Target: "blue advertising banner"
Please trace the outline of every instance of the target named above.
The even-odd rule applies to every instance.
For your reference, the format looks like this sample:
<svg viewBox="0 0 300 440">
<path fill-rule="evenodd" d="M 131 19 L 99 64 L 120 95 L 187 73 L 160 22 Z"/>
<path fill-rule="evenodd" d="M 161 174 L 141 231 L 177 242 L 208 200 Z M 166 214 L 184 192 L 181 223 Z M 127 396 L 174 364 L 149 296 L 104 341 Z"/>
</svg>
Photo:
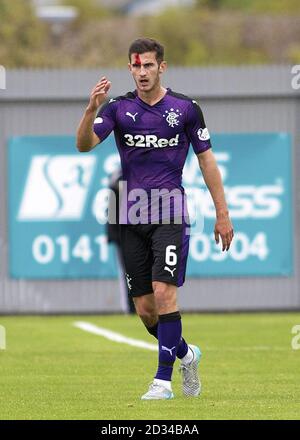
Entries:
<svg viewBox="0 0 300 440">
<path fill-rule="evenodd" d="M 10 139 L 8 155 L 9 215 L 9 262 L 10 276 L 14 278 L 42 279 L 61 278 L 115 278 L 117 274 L 113 247 L 107 243 L 105 221 L 107 215 L 108 193 L 107 187 L 109 175 L 119 167 L 119 156 L 112 136 L 90 153 L 80 153 L 76 152 L 74 136 L 44 136 L 40 137 L 15 137 Z M 291 140 L 289 135 L 284 133 L 257 133 L 253 134 L 220 134 L 212 136 L 213 149 L 222 175 L 228 204 L 235 231 L 234 239 L 229 252 L 222 252 L 220 244 L 216 245 L 214 239 L 215 210 L 211 197 L 204 183 L 196 156 L 190 148 L 183 175 L 183 183 L 188 196 L 189 211 L 201 213 L 203 229 L 191 233 L 187 276 L 197 277 L 218 276 L 270 276 L 291 275 L 293 268 L 292 211 L 291 176 Z"/>
</svg>

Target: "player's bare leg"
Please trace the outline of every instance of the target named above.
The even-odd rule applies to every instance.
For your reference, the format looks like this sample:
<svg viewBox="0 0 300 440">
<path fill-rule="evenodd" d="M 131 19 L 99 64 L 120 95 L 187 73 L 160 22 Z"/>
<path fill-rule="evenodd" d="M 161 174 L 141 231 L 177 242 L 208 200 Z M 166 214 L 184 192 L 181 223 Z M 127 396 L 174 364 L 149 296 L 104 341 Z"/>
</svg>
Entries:
<svg viewBox="0 0 300 440">
<path fill-rule="evenodd" d="M 149 294 L 133 298 L 134 303 L 135 307 L 137 313 L 149 332 L 153 335 L 149 329 L 156 326 L 158 321 L 158 316 L 154 296 L 153 292 L 149 293 Z"/>
<path fill-rule="evenodd" d="M 155 298 L 153 293 L 149 293 L 149 294 L 133 298 L 134 303 L 135 305 L 136 311 L 149 333 L 158 339 L 158 313 Z M 182 336 L 177 352 L 177 356 L 181 361 L 185 360 L 188 364 L 193 358 L 190 352 L 186 348 L 186 342 Z M 158 301 L 161 302 L 162 291 L 157 292 L 159 297 Z M 161 284 L 167 284 L 165 283 L 158 283 Z M 163 304 L 161 307 L 165 307 Z"/>
</svg>

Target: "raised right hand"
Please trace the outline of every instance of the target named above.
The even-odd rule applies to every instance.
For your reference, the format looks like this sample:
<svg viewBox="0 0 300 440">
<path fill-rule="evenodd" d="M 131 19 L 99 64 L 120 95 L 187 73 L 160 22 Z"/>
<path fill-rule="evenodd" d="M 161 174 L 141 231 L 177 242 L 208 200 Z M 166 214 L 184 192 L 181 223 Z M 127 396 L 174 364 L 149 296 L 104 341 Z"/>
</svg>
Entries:
<svg viewBox="0 0 300 440">
<path fill-rule="evenodd" d="M 95 111 L 97 110 L 99 106 L 103 104 L 107 98 L 107 94 L 111 86 L 111 82 L 106 79 L 106 77 L 102 77 L 100 80 L 92 90 L 90 96 L 90 100 L 87 109 L 91 111 Z"/>
</svg>

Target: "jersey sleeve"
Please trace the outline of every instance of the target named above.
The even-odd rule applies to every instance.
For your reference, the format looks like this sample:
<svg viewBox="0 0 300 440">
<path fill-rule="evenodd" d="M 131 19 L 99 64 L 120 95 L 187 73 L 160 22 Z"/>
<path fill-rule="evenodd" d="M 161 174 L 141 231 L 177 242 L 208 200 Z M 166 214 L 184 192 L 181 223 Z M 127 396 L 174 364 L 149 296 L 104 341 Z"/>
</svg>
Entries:
<svg viewBox="0 0 300 440">
<path fill-rule="evenodd" d="M 117 101 L 114 100 L 113 102 L 109 102 L 102 106 L 98 112 L 94 122 L 93 128 L 95 133 L 99 138 L 100 142 L 104 141 L 109 134 L 114 130 L 116 123 L 116 107 Z"/>
<path fill-rule="evenodd" d="M 208 130 L 205 124 L 204 118 L 201 109 L 196 101 L 191 101 L 189 106 L 187 110 L 186 131 L 188 137 L 193 147 L 195 154 L 201 153 L 211 148 L 210 135 Z"/>
</svg>

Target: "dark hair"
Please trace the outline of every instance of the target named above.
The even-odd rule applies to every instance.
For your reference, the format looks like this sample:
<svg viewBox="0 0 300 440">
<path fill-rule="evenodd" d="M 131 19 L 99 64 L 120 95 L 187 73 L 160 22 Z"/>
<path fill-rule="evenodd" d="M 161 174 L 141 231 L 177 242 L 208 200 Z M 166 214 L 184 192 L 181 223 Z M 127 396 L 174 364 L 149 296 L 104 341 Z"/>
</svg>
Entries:
<svg viewBox="0 0 300 440">
<path fill-rule="evenodd" d="M 135 53 L 142 54 L 146 52 L 155 52 L 156 54 L 156 59 L 159 65 L 163 60 L 164 58 L 164 47 L 159 43 L 155 40 L 150 38 L 141 38 L 137 39 L 130 45 L 128 54 L 129 60 L 130 62 L 132 53 Z"/>
</svg>

